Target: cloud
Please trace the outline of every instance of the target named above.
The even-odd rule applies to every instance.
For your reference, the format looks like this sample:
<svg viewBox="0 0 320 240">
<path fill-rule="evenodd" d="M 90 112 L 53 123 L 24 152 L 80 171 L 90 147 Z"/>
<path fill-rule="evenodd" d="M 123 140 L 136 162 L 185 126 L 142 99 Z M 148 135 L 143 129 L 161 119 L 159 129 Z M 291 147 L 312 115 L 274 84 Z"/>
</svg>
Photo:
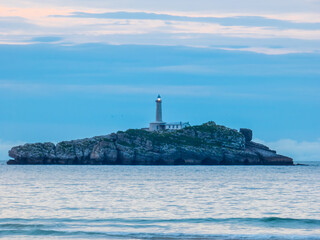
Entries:
<svg viewBox="0 0 320 240">
<path fill-rule="evenodd" d="M 28 31 L 35 30 L 36 26 L 37 25 L 32 24 L 27 22 L 27 19 L 20 17 L 0 17 L 0 32 L 8 34 L 9 33 L 12 31 L 22 31 L 20 30 Z"/>
<path fill-rule="evenodd" d="M 104 94 L 113 95 L 124 95 L 133 94 L 131 95 L 141 94 L 156 95 L 160 92 L 165 95 L 178 96 L 211 97 L 245 99 L 262 99 L 271 97 L 265 94 L 248 91 L 240 91 L 236 89 L 231 89 L 227 87 L 218 87 L 210 85 L 139 85 L 116 85 L 100 84 L 98 85 L 92 84 L 49 84 L 19 83 L 5 82 L 0 82 L 0 90 L 10 91 L 16 93 L 21 93 L 35 95 L 43 95 L 47 96 L 51 94 L 57 95 L 58 94 L 75 93 L 92 94 L 96 95 L 99 94 L 106 95 Z M 181 71 L 181 68 L 176 69 L 173 67 L 168 69 L 171 71 Z M 165 68 L 159 70 L 161 71 L 165 70 Z"/>
<path fill-rule="evenodd" d="M 219 49 L 231 51 L 240 51 L 249 52 L 260 53 L 268 55 L 281 55 L 285 54 L 304 53 L 313 53 L 313 51 L 309 50 L 304 50 L 285 48 L 280 48 L 268 47 L 270 48 L 264 47 L 241 47 L 243 48 L 235 47 L 237 48 L 231 47 L 217 47 L 217 49 Z"/>
<path fill-rule="evenodd" d="M 121 94 L 149 94 L 156 95 L 159 91 L 167 95 L 186 95 L 197 96 L 210 95 L 213 90 L 212 86 L 209 88 L 206 86 L 155 86 L 119 85 L 110 85 L 106 84 L 94 85 L 67 84 L 43 84 L 23 83 L 1 82 L 0 85 L 0 89 L 12 91 L 17 92 L 21 92 L 33 94 L 46 94 L 55 93 L 53 94 L 62 93 L 73 93 L 71 92 L 80 93 L 105 94 L 112 94 L 116 95 Z"/>
<path fill-rule="evenodd" d="M 44 43 L 49 43 L 61 41 L 63 39 L 62 37 L 48 36 L 44 36 L 40 37 L 35 37 L 30 40 L 31 42 Z"/>
<path fill-rule="evenodd" d="M 274 19 L 278 16 L 251 16 L 223 14 L 215 16 L 204 16 L 200 14 L 160 12 L 134 12 L 130 11 L 106 12 L 99 12 L 89 9 L 85 12 L 74 9 L 50 9 L 44 8 L 42 12 L 40 7 L 35 9 L 5 8 L 0 6 L 0 12 L 3 16 L 0 20 L 0 44 L 25 44 L 49 42 L 64 45 L 73 45 L 85 43 L 102 43 L 118 45 L 122 44 L 153 45 L 177 45 L 207 48 L 214 44 L 247 45 L 241 50 L 266 54 L 308 53 L 320 51 L 320 22 L 299 22 L 292 20 Z M 270 41 L 274 45 L 280 45 L 279 49 L 270 48 Z M 231 47 L 227 50 L 236 50 Z"/>
<path fill-rule="evenodd" d="M 281 154 L 292 157 L 293 158 L 295 163 L 297 163 L 300 161 L 320 161 L 320 137 L 318 140 L 314 141 L 298 141 L 291 139 L 283 139 L 273 142 L 266 142 L 262 140 L 256 139 L 254 140 L 258 142 L 259 142 L 268 146 L 272 149 L 276 149 L 279 154 Z"/>
<path fill-rule="evenodd" d="M 111 12 L 101 13 L 79 12 L 75 12 L 67 15 L 56 15 L 52 17 L 56 17 L 86 18 L 109 19 L 151 20 L 173 21 L 190 22 L 209 23 L 213 23 L 218 24 L 224 26 L 240 26 L 263 27 L 269 27 L 281 29 L 286 29 L 291 28 L 295 29 L 316 30 L 320 29 L 320 22 L 313 23 L 309 23 L 297 22 L 275 19 L 265 17 L 261 16 L 244 16 L 222 17 L 198 17 L 178 15 L 163 14 L 148 12 Z"/>
<path fill-rule="evenodd" d="M 284 0 L 280 1 L 274 0 L 263 1 L 245 0 L 240 1 L 238 0 L 200 0 L 196 1 L 192 0 L 164 0 L 160 1 L 150 0 L 138 0 L 134 1 L 130 0 L 105 1 L 97 0 L 48 0 L 44 1 L 40 0 L 12 0 L 8 1 L 2 0 L 2 4 L 6 6 L 17 7 L 15 6 L 30 7 L 65 7 L 91 8 L 102 9 L 117 9 L 138 10 L 136 9 L 154 11 L 183 11 L 188 12 L 217 13 L 221 12 L 246 13 L 258 12 L 259 13 L 288 13 L 311 12 L 319 12 L 320 5 L 318 0 Z"/>
<path fill-rule="evenodd" d="M 264 100 L 268 99 L 274 101 L 286 101 L 293 98 L 306 95 L 313 100 L 318 98 L 318 88 L 310 87 L 298 88 L 292 87 L 280 87 L 274 88 L 266 87 L 263 91 L 248 87 L 244 89 L 237 87 L 217 85 L 160 85 L 156 84 L 152 85 L 137 85 L 139 84 L 131 85 L 101 84 L 52 84 L 30 83 L 22 83 L 16 82 L 0 81 L 0 91 L 4 91 L 7 93 L 12 93 L 20 95 L 45 96 L 61 94 L 62 95 L 70 94 L 103 95 L 135 95 L 140 94 L 155 95 L 160 92 L 165 95 L 174 96 L 187 96 L 204 98 L 235 99 L 245 99 Z M 172 66 L 148 69 L 151 71 L 162 72 L 162 71 L 175 72 L 184 72 L 188 68 L 190 73 L 198 73 L 198 71 L 210 71 L 209 69 L 199 68 L 196 66 L 185 66 Z M 287 92 L 285 97 L 282 92 Z M 308 97 L 303 100 L 307 101 Z"/>
</svg>

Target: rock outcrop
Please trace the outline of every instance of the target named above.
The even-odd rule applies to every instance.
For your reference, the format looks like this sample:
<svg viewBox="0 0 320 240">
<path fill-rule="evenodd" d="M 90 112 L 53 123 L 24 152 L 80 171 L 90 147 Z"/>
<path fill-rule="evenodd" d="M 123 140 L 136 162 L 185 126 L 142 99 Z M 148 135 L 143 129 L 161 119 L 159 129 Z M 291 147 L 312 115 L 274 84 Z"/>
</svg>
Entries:
<svg viewBox="0 0 320 240">
<path fill-rule="evenodd" d="M 22 146 L 13 147 L 9 152 L 9 156 L 13 158 L 7 164 L 84 164 L 109 165 L 114 164 L 137 165 L 293 165 L 293 161 L 291 158 L 279 155 L 274 151 L 263 145 L 251 141 L 252 137 L 252 131 L 248 129 L 243 129 L 239 132 L 235 130 L 222 126 L 217 125 L 213 122 L 209 122 L 202 125 L 189 127 L 175 131 L 150 132 L 145 130 L 134 129 L 130 129 L 124 132 L 121 131 L 107 135 L 78 140 L 68 141 L 64 141 L 57 144 L 49 143 L 44 143 L 26 144 Z"/>
<path fill-rule="evenodd" d="M 242 133 L 244 135 L 245 139 L 246 142 L 250 142 L 252 140 L 253 134 L 251 129 L 241 128 L 240 129 L 240 133 Z"/>
</svg>

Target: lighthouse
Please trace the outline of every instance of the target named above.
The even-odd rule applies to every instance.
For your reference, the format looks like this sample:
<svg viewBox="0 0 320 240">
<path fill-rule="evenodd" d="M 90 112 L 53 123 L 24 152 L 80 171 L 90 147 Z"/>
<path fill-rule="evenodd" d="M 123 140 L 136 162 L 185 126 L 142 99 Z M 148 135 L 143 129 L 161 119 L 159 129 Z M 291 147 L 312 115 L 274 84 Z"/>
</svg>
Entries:
<svg viewBox="0 0 320 240">
<path fill-rule="evenodd" d="M 162 121 L 162 100 L 160 95 L 158 95 L 158 96 L 155 102 L 156 102 L 156 120 L 155 122 L 151 122 L 149 126 L 149 131 L 160 131 L 165 130 L 166 123 Z"/>
<path fill-rule="evenodd" d="M 150 123 L 149 128 L 144 129 L 146 130 L 153 131 L 160 131 L 167 130 L 169 131 L 182 129 L 186 127 L 190 126 L 189 122 L 175 122 L 167 123 L 162 120 L 162 100 L 160 95 L 159 94 L 156 100 L 155 99 L 156 105 L 156 121 Z"/>
</svg>

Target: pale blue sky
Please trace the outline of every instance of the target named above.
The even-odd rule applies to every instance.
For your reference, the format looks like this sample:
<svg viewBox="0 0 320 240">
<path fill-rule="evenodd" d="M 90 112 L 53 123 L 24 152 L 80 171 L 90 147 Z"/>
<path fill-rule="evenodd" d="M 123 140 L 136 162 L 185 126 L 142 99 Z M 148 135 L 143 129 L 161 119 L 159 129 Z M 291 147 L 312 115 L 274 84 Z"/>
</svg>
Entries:
<svg viewBox="0 0 320 240">
<path fill-rule="evenodd" d="M 164 118 L 168 121 L 188 121 L 192 124 L 199 124 L 210 120 L 234 128 L 246 127 L 254 129 L 254 137 L 299 160 L 317 160 L 320 153 L 319 109 L 320 105 L 320 1 L 204 1 L 160 1 L 116 1 L 74 1 L 70 0 L 34 1 L 0 1 L 0 158 L 6 159 L 8 149 L 13 145 L 27 142 L 56 141 L 106 134 L 118 130 L 144 127 L 154 119 L 154 99 L 159 92 L 163 97 Z"/>
</svg>

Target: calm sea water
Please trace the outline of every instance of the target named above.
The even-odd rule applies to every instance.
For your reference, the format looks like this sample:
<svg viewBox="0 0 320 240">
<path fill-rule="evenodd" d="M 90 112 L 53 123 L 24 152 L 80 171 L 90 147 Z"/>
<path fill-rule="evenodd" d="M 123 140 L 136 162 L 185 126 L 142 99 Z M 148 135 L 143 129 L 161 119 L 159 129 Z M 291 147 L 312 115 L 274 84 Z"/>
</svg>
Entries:
<svg viewBox="0 0 320 240">
<path fill-rule="evenodd" d="M 12 239 L 320 239 L 320 164 L 312 162 L 310 166 L 14 166 L 0 165 L 0 239 Z"/>
</svg>

